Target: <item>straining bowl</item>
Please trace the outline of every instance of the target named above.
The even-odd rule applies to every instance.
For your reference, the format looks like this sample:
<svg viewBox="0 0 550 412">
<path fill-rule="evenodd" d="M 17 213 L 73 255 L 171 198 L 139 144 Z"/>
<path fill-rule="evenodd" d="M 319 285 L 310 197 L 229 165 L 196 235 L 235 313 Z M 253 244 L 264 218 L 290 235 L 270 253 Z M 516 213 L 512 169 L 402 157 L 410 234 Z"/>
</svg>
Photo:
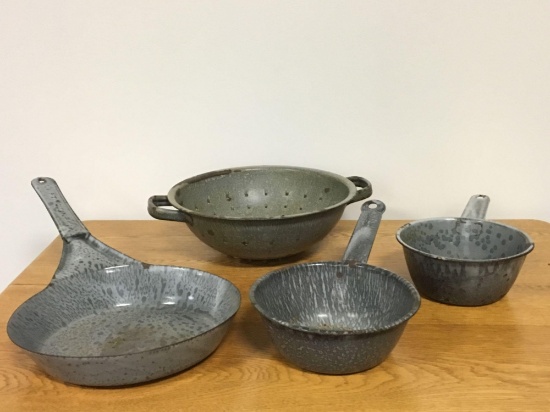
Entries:
<svg viewBox="0 0 550 412">
<path fill-rule="evenodd" d="M 325 237 L 340 219 L 346 206 L 369 197 L 372 193 L 372 186 L 366 179 L 354 176 L 348 178 L 322 170 L 287 166 L 251 166 L 213 171 L 181 181 L 171 188 L 166 196 L 151 196 L 148 203 L 148 211 L 151 216 L 158 219 L 185 222 L 191 230 L 202 242 L 227 255 L 243 259 L 262 260 L 282 258 L 304 251 Z"/>
</svg>

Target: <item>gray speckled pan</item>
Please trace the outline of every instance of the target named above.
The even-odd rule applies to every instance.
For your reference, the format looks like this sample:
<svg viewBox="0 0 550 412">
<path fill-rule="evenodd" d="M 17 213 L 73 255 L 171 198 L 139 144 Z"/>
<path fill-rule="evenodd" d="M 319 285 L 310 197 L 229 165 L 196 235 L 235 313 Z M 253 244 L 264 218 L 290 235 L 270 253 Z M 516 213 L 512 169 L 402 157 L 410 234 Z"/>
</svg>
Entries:
<svg viewBox="0 0 550 412">
<path fill-rule="evenodd" d="M 347 178 L 321 170 L 284 166 L 252 166 L 210 172 L 187 179 L 172 187 L 167 196 L 152 196 L 148 202 L 148 213 L 158 219 L 185 222 L 191 230 L 202 242 L 223 253 L 234 257 L 253 260 L 277 259 L 304 251 L 325 237 L 340 219 L 346 206 L 369 197 L 372 193 L 372 186 L 366 179 L 355 176 Z M 163 208 L 162 206 L 173 206 L 176 210 Z"/>
<path fill-rule="evenodd" d="M 461 217 L 419 220 L 405 225 L 397 231 L 396 237 L 403 247 L 406 260 L 412 280 L 422 295 L 432 300 L 447 304 L 463 306 L 479 306 L 494 303 L 506 295 L 513 285 L 526 257 L 534 249 L 534 244 L 527 234 L 515 228 L 499 223 L 483 220 L 488 209 L 489 197 L 484 195 L 474 195 L 470 199 Z"/>
<path fill-rule="evenodd" d="M 322 262 L 295 265 L 269 273 L 256 281 L 250 289 L 250 299 L 263 318 L 273 342 L 279 351 L 287 360 L 304 369 L 325 374 L 348 374 L 367 370 L 381 363 L 392 351 L 403 332 L 408 321 L 420 307 L 420 297 L 412 284 L 390 271 L 363 263 L 368 258 L 385 206 L 381 201 L 368 201 L 362 207 L 362 212 L 347 248 L 342 262 Z"/>
<path fill-rule="evenodd" d="M 51 282 L 45 289 L 22 304 L 9 319 L 7 330 L 10 339 L 27 352 L 46 373 L 60 380 L 85 386 L 118 386 L 140 383 L 164 377 L 184 370 L 203 360 L 217 348 L 228 329 L 231 320 L 240 306 L 240 293 L 232 283 L 215 275 L 199 270 L 181 267 L 149 265 L 135 260 L 109 247 L 93 237 L 74 213 L 63 196 L 54 180 L 49 178 L 36 178 L 32 183 L 54 220 L 64 241 L 62 258 Z"/>
</svg>

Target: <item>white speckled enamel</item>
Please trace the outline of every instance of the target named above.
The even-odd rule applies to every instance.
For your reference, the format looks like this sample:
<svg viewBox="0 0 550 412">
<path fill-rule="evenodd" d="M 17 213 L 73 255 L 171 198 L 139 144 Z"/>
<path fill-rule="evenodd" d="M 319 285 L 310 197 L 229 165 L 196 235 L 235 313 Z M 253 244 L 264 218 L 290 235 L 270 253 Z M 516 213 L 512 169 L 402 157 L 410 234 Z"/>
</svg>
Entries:
<svg viewBox="0 0 550 412">
<path fill-rule="evenodd" d="M 211 354 L 220 343 L 240 305 L 240 292 L 231 282 L 210 273 L 190 268 L 149 265 L 135 260 L 109 247 L 93 237 L 74 213 L 61 193 L 54 180 L 50 178 L 36 178 L 32 183 L 55 222 L 64 241 L 61 261 L 52 281 L 45 289 L 22 304 L 13 314 L 8 322 L 7 331 L 11 340 L 27 352 L 47 374 L 63 381 L 87 386 L 116 386 L 140 383 L 164 377 L 191 367 Z"/>
<path fill-rule="evenodd" d="M 257 284 L 254 293 L 255 307 L 275 321 L 295 329 L 331 334 L 350 334 L 367 331 L 379 331 L 398 323 L 408 316 L 416 299 L 411 287 L 391 272 L 368 265 L 352 265 L 335 262 L 296 265 L 273 273 Z M 285 293 L 273 293 L 276 289 Z"/>
<path fill-rule="evenodd" d="M 369 265 L 346 262 L 323 262 L 297 265 L 270 273 L 255 283 L 250 292 L 252 302 L 265 319 L 273 341 L 283 356 L 300 367 L 322 373 L 335 374 L 353 373 L 374 367 L 385 359 L 396 344 L 407 322 L 418 310 L 420 303 L 419 295 L 410 283 L 389 271 Z"/>
<path fill-rule="evenodd" d="M 145 267 L 139 264 L 99 270 L 86 276 L 73 276 L 53 281 L 45 290 L 36 295 L 15 311 L 8 325 L 8 333 L 13 342 L 23 348 L 40 356 L 40 362 L 49 373 L 65 380 L 72 374 L 79 384 L 107 386 L 133 383 L 156 378 L 188 368 L 210 354 L 219 344 L 224 334 L 212 334 L 213 330 L 229 321 L 237 311 L 240 303 L 239 292 L 230 282 L 206 272 L 184 268 L 160 266 Z M 177 358 L 163 358 L 153 354 L 168 351 L 180 352 Z M 154 366 L 148 365 L 151 357 L 157 358 Z M 61 372 L 55 372 L 62 364 L 68 365 Z M 83 358 L 88 360 L 88 368 L 83 368 Z M 118 363 L 119 369 L 115 375 L 112 370 Z M 97 366 L 89 372 L 90 362 Z M 132 367 L 131 375 L 124 367 Z M 194 341 L 199 338 L 200 346 Z"/>
<path fill-rule="evenodd" d="M 321 262 L 296 265 L 271 272 L 256 281 L 252 286 L 249 294 L 252 303 L 263 317 L 273 342 L 281 354 L 292 363 L 304 369 L 327 374 L 349 374 L 369 369 L 381 363 L 395 347 L 408 321 L 419 310 L 420 298 L 417 291 L 408 281 L 385 269 L 358 262 L 367 260 L 385 207 L 381 201 L 371 200 L 362 205 L 362 212 L 344 255 L 346 260 L 342 262 Z"/>
</svg>

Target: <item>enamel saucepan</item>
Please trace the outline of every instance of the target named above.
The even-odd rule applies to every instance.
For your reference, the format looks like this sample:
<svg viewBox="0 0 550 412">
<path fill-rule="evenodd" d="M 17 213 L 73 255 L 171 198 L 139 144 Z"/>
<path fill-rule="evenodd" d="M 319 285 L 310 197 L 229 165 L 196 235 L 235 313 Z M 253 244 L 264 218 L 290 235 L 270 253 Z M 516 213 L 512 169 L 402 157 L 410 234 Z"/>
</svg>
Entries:
<svg viewBox="0 0 550 412">
<path fill-rule="evenodd" d="M 59 380 L 85 386 L 117 386 L 141 383 L 174 374 L 195 365 L 213 352 L 221 342 L 240 304 L 240 293 L 232 283 L 218 276 L 200 270 L 182 267 L 151 265 L 137 261 L 109 247 L 91 235 L 70 207 L 52 178 L 37 178 L 31 182 L 56 224 L 63 240 L 63 250 L 60 264 L 49 285 L 24 303 L 15 311 L 8 322 L 7 331 L 11 340 L 27 352 L 46 373 Z"/>
<path fill-rule="evenodd" d="M 368 201 L 362 207 L 362 212 L 342 261 L 299 264 L 271 272 L 256 281 L 249 292 L 252 303 L 262 316 L 275 346 L 288 361 L 304 369 L 323 374 L 350 374 L 370 369 L 384 361 L 398 342 L 408 321 L 419 309 L 420 297 L 413 285 L 393 272 L 366 263 L 385 207 L 381 201 Z"/>
<path fill-rule="evenodd" d="M 527 234 L 518 229 L 501 223 L 484 220 L 490 200 L 487 195 L 474 195 L 470 199 L 461 217 L 455 218 L 435 218 L 415 221 L 400 228 L 395 236 L 402 246 L 411 278 L 421 295 L 437 302 L 461 306 L 479 306 L 494 303 L 506 295 L 513 285 L 527 256 L 534 248 L 534 243 Z"/>
</svg>

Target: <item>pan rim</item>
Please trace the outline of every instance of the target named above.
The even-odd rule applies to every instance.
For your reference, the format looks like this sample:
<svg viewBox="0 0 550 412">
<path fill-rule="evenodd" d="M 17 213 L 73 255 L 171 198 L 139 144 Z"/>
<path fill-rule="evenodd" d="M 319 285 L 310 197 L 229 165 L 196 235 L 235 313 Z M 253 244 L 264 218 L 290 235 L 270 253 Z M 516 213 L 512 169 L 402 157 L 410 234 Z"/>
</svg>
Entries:
<svg viewBox="0 0 550 412">
<path fill-rule="evenodd" d="M 242 301 L 242 297 L 239 288 L 230 281 L 218 275 L 202 270 L 171 265 L 151 265 L 138 262 L 146 270 L 158 268 L 167 269 L 190 270 L 201 276 L 204 275 L 212 276 L 221 280 L 228 284 L 236 293 L 237 300 L 235 310 L 231 313 L 222 321 L 205 331 L 182 340 L 153 348 L 121 354 L 109 355 L 85 355 L 81 356 L 75 355 L 68 355 L 47 353 L 36 350 L 32 350 L 17 342 L 10 333 L 10 329 L 13 329 L 12 322 L 17 313 L 36 297 L 44 293 L 53 285 L 60 282 L 63 283 L 72 282 L 80 276 L 77 274 L 53 280 L 43 289 L 26 300 L 17 307 L 10 317 L 6 325 L 6 332 L 11 341 L 17 346 L 27 352 L 41 356 L 56 358 L 85 360 L 83 359 L 103 359 L 108 358 L 110 359 L 123 358 L 130 356 L 152 353 L 174 347 L 183 343 L 191 341 L 199 337 L 212 332 L 233 319 L 240 308 Z M 93 272 L 93 274 L 105 271 L 108 267 Z M 130 264 L 121 266 L 130 266 L 135 265 L 135 263 Z"/>
<path fill-rule="evenodd" d="M 418 311 L 421 305 L 421 298 L 419 293 L 413 284 L 401 276 L 386 269 L 365 263 L 361 263 L 353 261 L 322 261 L 318 262 L 309 262 L 285 267 L 268 273 L 256 280 L 251 287 L 249 291 L 249 296 L 251 303 L 263 317 L 276 324 L 292 330 L 326 336 L 332 336 L 336 337 L 347 336 L 370 335 L 385 332 L 404 324 L 410 320 Z M 339 267 L 343 265 L 356 268 L 358 267 L 373 270 L 380 271 L 385 275 L 395 280 L 409 291 L 413 300 L 413 305 L 407 312 L 396 320 L 384 326 L 349 330 L 332 330 L 297 326 L 273 317 L 267 313 L 264 309 L 257 301 L 255 297 L 255 292 L 258 287 L 270 277 L 288 270 L 299 270 L 303 268 L 309 268 L 317 266 L 333 266 Z"/>
<path fill-rule="evenodd" d="M 491 220 L 457 217 L 443 217 L 439 218 L 430 218 L 417 220 L 407 223 L 399 228 L 396 233 L 396 239 L 402 246 L 410 251 L 435 260 L 443 262 L 470 263 L 474 264 L 487 263 L 498 263 L 519 258 L 528 254 L 534 250 L 535 244 L 529 235 L 523 231 L 510 225 Z M 401 233 L 409 227 L 424 223 L 434 223 L 438 221 L 463 221 L 485 223 L 493 224 L 513 231 L 519 234 L 525 238 L 527 246 L 527 248 L 521 252 L 504 257 L 488 259 L 470 259 L 446 257 L 422 251 L 410 245 L 401 238 Z"/>
<path fill-rule="evenodd" d="M 254 166 L 233 167 L 204 173 L 188 178 L 172 186 L 167 195 L 169 203 L 176 209 L 193 216 L 215 220 L 246 221 L 270 221 L 275 220 L 279 221 L 311 216 L 320 213 L 329 211 L 347 205 L 357 192 L 357 188 L 350 180 L 343 176 L 335 173 L 319 169 L 296 166 L 274 165 L 258 165 Z M 348 189 L 348 193 L 346 197 L 340 201 L 331 205 L 318 210 L 300 213 L 296 213 L 287 215 L 275 215 L 267 217 L 246 217 L 214 215 L 187 208 L 176 201 L 176 192 L 194 183 L 218 176 L 224 176 L 233 173 L 238 173 L 248 171 L 264 171 L 269 169 L 278 170 L 285 170 L 311 172 L 330 177 L 344 184 Z"/>
</svg>

